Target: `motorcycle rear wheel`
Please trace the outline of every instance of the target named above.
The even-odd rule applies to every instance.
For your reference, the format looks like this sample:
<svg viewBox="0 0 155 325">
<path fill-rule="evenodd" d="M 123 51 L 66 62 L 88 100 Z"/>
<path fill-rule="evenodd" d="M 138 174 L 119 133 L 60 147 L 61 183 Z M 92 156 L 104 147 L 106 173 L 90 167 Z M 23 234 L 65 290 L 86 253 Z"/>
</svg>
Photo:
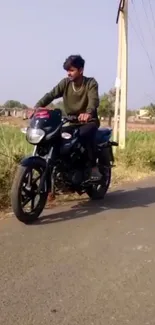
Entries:
<svg viewBox="0 0 155 325">
<path fill-rule="evenodd" d="M 93 185 L 93 184 L 88 188 L 86 192 L 89 197 L 93 200 L 97 200 L 104 199 L 104 197 L 108 190 L 110 185 L 111 179 L 111 167 L 109 166 L 110 167 L 105 167 L 103 171 L 102 169 L 102 174 L 103 176 L 99 185 Z"/>
<path fill-rule="evenodd" d="M 48 192 L 47 182 L 45 181 L 44 191 L 40 193 L 36 192 L 38 187 L 40 185 L 36 182 L 39 181 L 42 175 L 44 170 L 43 168 L 39 166 L 34 164 L 34 165 L 30 167 L 28 166 L 19 166 L 16 173 L 12 186 L 11 193 L 11 202 L 13 211 L 17 219 L 22 222 L 26 224 L 31 224 L 37 220 L 44 208 L 47 200 Z M 30 211 L 24 211 L 25 206 L 29 203 L 30 201 L 31 203 L 31 207 Z M 32 174 L 34 170 L 37 174 L 38 172 L 38 177 L 34 178 Z M 39 199 L 35 207 L 35 200 L 38 195 Z"/>
</svg>

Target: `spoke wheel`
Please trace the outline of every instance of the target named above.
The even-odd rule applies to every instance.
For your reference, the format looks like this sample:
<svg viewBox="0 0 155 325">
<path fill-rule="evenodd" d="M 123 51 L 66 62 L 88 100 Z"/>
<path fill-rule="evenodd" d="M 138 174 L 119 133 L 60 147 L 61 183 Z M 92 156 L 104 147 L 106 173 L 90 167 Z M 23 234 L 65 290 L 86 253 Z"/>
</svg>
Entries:
<svg viewBox="0 0 155 325">
<path fill-rule="evenodd" d="M 11 198 L 13 211 L 16 217 L 21 221 L 27 224 L 32 223 L 38 218 L 44 207 L 46 203 L 48 192 L 47 182 L 45 182 L 43 191 L 39 193 L 38 189 L 40 184 L 40 180 L 43 173 L 44 169 L 39 166 L 26 167 L 19 166 L 13 182 L 11 194 Z"/>
</svg>

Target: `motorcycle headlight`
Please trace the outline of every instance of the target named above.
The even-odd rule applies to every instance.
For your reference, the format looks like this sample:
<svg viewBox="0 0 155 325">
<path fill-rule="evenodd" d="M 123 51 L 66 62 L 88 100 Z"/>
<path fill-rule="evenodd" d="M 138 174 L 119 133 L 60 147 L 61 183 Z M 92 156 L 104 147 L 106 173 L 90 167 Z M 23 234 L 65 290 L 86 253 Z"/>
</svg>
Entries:
<svg viewBox="0 0 155 325">
<path fill-rule="evenodd" d="M 65 139 L 69 139 L 73 137 L 72 136 L 70 133 L 66 132 L 62 132 L 61 137 Z"/>
<path fill-rule="evenodd" d="M 45 133 L 42 129 L 28 128 L 27 130 L 26 137 L 28 142 L 35 145 L 36 144 L 38 144 L 43 138 L 45 134 Z"/>
</svg>

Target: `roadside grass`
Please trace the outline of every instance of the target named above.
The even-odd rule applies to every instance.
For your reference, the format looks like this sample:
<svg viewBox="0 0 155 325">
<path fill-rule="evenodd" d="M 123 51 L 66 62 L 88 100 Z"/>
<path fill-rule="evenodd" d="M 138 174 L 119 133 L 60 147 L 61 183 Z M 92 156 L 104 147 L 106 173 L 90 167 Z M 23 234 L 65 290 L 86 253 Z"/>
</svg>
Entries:
<svg viewBox="0 0 155 325">
<path fill-rule="evenodd" d="M 14 127 L 8 126 L 0 126 L 0 210 L 4 207 L 8 207 L 10 204 L 10 192 L 11 186 L 15 173 L 18 163 L 22 157 L 23 157 L 30 152 L 31 152 L 31 146 L 26 142 L 24 134 L 21 133 L 20 129 Z"/>
</svg>

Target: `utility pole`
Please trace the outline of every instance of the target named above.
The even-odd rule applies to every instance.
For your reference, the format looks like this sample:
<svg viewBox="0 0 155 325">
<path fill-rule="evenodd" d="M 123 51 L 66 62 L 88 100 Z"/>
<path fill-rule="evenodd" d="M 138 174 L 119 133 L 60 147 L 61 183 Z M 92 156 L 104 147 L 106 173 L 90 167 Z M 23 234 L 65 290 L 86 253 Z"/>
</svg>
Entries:
<svg viewBox="0 0 155 325">
<path fill-rule="evenodd" d="M 120 96 L 121 78 L 121 68 L 122 50 L 122 27 L 121 25 L 122 21 L 119 16 L 118 21 L 118 50 L 117 67 L 117 74 L 115 86 L 116 88 L 115 108 L 114 115 L 114 141 L 118 141 L 118 114 L 120 106 Z M 116 148 L 117 147 L 112 148 L 115 150 Z"/>
<path fill-rule="evenodd" d="M 118 73 L 117 71 L 118 77 L 118 82 L 116 90 L 115 114 L 115 119 L 117 115 L 117 120 L 118 120 L 119 98 L 120 95 L 120 110 L 119 131 L 119 147 L 124 150 L 126 143 L 126 126 L 127 98 L 127 92 L 128 84 L 127 86 L 128 74 L 128 0 L 120 0 L 120 1 L 117 18 L 116 23 L 120 22 L 119 23 L 119 41 L 118 62 Z M 116 138 L 116 133 L 117 127 L 116 118 L 115 120 L 115 127 L 114 134 Z"/>
</svg>

